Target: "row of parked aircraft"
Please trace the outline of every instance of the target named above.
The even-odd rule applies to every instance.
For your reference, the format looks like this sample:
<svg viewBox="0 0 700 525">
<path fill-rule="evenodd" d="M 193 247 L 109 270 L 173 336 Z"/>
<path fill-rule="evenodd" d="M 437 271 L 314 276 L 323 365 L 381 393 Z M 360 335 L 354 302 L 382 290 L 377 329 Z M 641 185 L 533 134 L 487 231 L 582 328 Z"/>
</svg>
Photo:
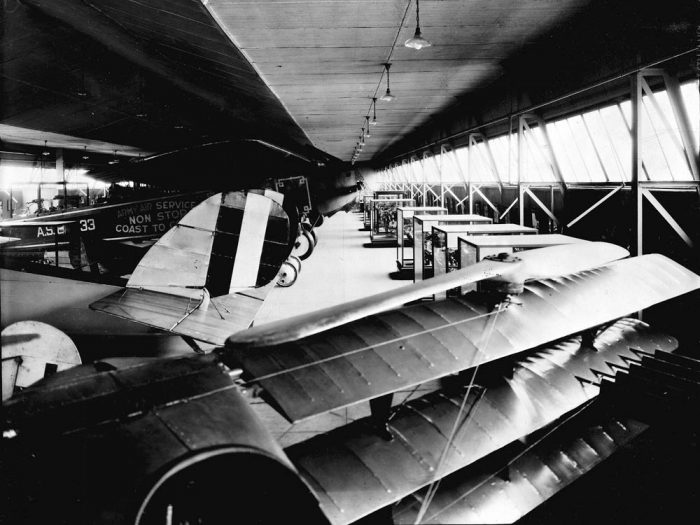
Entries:
<svg viewBox="0 0 700 525">
<path fill-rule="evenodd" d="M 3 310 L 3 327 L 8 315 L 50 321 L 70 335 L 82 329 L 124 334 L 136 327 L 186 339 L 198 353 L 170 358 L 107 358 L 76 366 L 75 353 L 62 354 L 56 350 L 70 343 L 35 323 L 3 332 L 3 378 L 18 386 L 3 403 L 3 466 L 6 500 L 1 512 L 8 522 L 219 523 L 225 516 L 245 522 L 270 522 L 294 517 L 305 522 L 345 524 L 392 509 L 396 521 L 435 521 L 490 477 L 477 475 L 473 466 L 501 460 L 511 466 L 513 446 L 582 408 L 599 394 L 597 371 L 638 359 L 636 351 L 675 350 L 675 340 L 625 316 L 700 288 L 700 277 L 662 255 L 629 256 L 627 250 L 607 243 L 585 242 L 530 250 L 506 257 L 487 259 L 459 270 L 362 299 L 259 326 L 250 325 L 273 285 L 282 284 L 299 262 L 293 254 L 308 256 L 315 239 L 283 194 L 263 189 L 169 197 L 1 226 L 17 240 L 4 244 L 3 288 L 3 301 L 15 301 L 28 281 L 39 284 L 52 301 Z M 98 235 L 100 242 L 134 241 L 133 237 L 113 239 L 110 228 L 142 215 L 142 225 L 162 224 L 156 214 L 162 208 L 187 210 L 167 232 L 148 243 L 144 254 L 127 277 L 102 276 L 107 261 L 89 260 L 90 235 Z M 248 403 L 254 393 L 295 425 L 348 407 L 360 411 L 357 420 L 283 450 Z M 52 241 L 75 262 L 85 257 L 98 271 L 29 264 L 23 254 L 38 249 L 40 239 L 16 234 L 26 227 L 37 233 L 44 226 L 55 228 Z M 577 477 L 541 475 L 529 481 L 540 497 L 524 497 L 516 484 L 506 490 L 519 504 L 516 519 Z M 487 290 L 430 302 L 419 299 L 475 282 L 491 283 Z M 487 517 L 493 493 L 470 507 L 477 519 Z M 354 201 L 355 192 L 329 195 L 336 205 Z M 399 399 L 427 385 L 427 394 Z M 452 493 L 438 490 L 443 477 Z M 6 357 L 6 347 L 23 349 Z"/>
</svg>

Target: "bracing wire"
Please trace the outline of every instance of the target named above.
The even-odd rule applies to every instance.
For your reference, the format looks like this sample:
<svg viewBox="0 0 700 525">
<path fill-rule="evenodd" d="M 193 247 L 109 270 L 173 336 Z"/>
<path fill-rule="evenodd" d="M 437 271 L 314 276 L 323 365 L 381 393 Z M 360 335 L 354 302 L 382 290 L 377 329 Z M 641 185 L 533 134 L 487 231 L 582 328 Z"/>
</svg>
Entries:
<svg viewBox="0 0 700 525">
<path fill-rule="evenodd" d="M 544 435 L 528 446 L 513 458 L 503 467 L 501 467 L 494 471 L 480 482 L 469 490 L 442 508 L 441 511 L 445 511 L 452 507 L 489 481 L 494 476 L 505 469 L 509 467 L 524 455 L 538 445 L 553 433 L 582 412 L 592 404 L 595 400 L 595 398 L 587 401 L 581 407 L 561 421 L 548 431 Z"/>
<path fill-rule="evenodd" d="M 446 443 L 442 451 L 437 465 L 435 469 L 435 478 L 429 486 L 427 495 L 423 500 L 415 521 L 416 525 L 421 522 L 439 487 L 441 478 L 438 477 L 454 440 L 459 429 L 462 425 L 467 423 L 469 415 L 472 411 L 469 412 L 463 421 L 461 421 L 468 398 L 474 386 L 474 381 L 477 375 L 480 363 L 477 363 L 473 371 L 462 401 Z M 491 339 L 498 315 L 504 308 L 504 304 L 502 301 L 492 313 L 494 316 L 487 332 L 483 348 L 486 349 Z"/>
<path fill-rule="evenodd" d="M 282 375 L 294 372 L 345 357 L 366 351 L 375 349 L 379 347 L 409 339 L 417 336 L 431 333 L 443 329 L 495 315 L 501 310 L 497 310 L 465 319 L 461 319 L 444 325 L 423 330 L 391 339 L 338 354 L 299 365 L 256 377 L 251 379 L 243 384 L 246 386 Z"/>
</svg>

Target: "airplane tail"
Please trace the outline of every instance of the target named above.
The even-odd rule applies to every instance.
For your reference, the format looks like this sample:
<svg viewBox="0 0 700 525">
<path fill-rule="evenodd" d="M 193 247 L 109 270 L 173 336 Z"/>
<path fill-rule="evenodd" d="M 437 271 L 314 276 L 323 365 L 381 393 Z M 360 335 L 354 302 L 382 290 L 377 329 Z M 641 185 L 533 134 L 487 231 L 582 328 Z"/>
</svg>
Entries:
<svg viewBox="0 0 700 525">
<path fill-rule="evenodd" d="M 89 305 L 93 309 L 213 344 L 222 344 L 229 334 L 249 327 L 255 315 L 263 303 L 291 249 L 291 227 L 289 219 L 281 205 L 282 195 L 267 190 L 219 193 L 207 199 L 191 210 L 148 251 L 132 274 L 125 289 Z"/>
<path fill-rule="evenodd" d="M 47 376 L 81 364 L 81 359 L 75 344 L 66 334 L 52 326 L 41 322 L 29 320 L 13 323 L 2 330 L 0 334 L 2 361 L 2 401 L 9 399 L 15 391 L 15 387 L 24 388 L 28 387 Z"/>
</svg>

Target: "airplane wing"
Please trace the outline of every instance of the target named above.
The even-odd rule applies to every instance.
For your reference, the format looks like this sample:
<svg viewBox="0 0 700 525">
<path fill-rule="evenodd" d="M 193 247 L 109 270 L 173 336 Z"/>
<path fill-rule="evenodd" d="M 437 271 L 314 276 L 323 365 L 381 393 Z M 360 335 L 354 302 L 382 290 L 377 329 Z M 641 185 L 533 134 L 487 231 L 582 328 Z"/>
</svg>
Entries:
<svg viewBox="0 0 700 525">
<path fill-rule="evenodd" d="M 476 365 L 521 352 L 619 318 L 699 288 L 700 277 L 664 256 L 654 254 L 617 261 L 601 267 L 571 275 L 526 283 L 517 304 L 511 304 L 502 310 L 463 297 L 405 307 L 373 315 L 294 341 L 263 348 L 230 345 L 238 336 L 229 338 L 225 354 L 245 370 L 247 380 L 261 384 L 276 409 L 290 421 L 295 422 L 329 411 L 371 399 L 467 369 Z M 266 325 L 240 333 L 240 339 L 248 339 L 250 334 L 265 329 Z M 538 258 L 547 253 L 548 248 L 539 250 Z M 419 296 L 425 296 L 426 289 L 420 288 Z M 456 284 L 450 280 L 448 288 Z"/>
<path fill-rule="evenodd" d="M 285 451 L 316 495 L 323 511 L 333 525 L 348 524 L 412 493 L 422 487 L 464 467 L 542 428 L 598 395 L 599 388 L 587 382 L 598 382 L 594 370 L 612 372 L 611 366 L 626 366 L 625 360 L 639 360 L 631 349 L 649 352 L 674 350 L 678 344 L 674 338 L 652 332 L 642 321 L 622 319 L 601 333 L 595 340 L 595 349 L 582 347 L 580 338 L 576 337 L 543 348 L 514 364 L 512 377 L 504 378 L 486 388 L 476 387 L 454 391 L 441 390 L 406 403 L 389 420 L 388 429 L 394 439 L 387 441 L 364 419 L 290 447 Z M 450 441 L 455 421 L 457 430 Z M 464 410 L 459 410 L 466 395 Z"/>
<path fill-rule="evenodd" d="M 220 346 L 230 334 L 248 328 L 272 287 L 280 267 L 289 254 L 291 233 L 289 219 L 274 197 L 254 192 L 240 191 L 214 195 L 191 210 L 148 251 L 132 274 L 125 288 L 90 305 L 92 309 L 153 327 Z"/>
<path fill-rule="evenodd" d="M 439 524 L 455 524 L 514 523 L 604 461 L 646 430 L 649 426 L 634 419 L 620 415 L 603 415 L 595 412 L 587 418 L 595 423 L 584 424 L 575 419 L 541 441 L 533 448 L 519 456 L 497 473 L 474 472 L 468 467 L 465 472 L 459 471 L 443 479 L 427 507 L 422 504 L 426 497 L 427 487 L 398 503 L 393 509 L 393 523 L 397 525 L 422 523 Z"/>
<path fill-rule="evenodd" d="M 493 280 L 520 286 L 527 280 L 556 277 L 591 269 L 628 256 L 627 250 L 612 244 L 600 242 L 584 242 L 576 245 L 556 246 L 524 252 L 515 257 L 500 260 L 488 259 L 459 270 L 390 291 L 260 326 L 245 332 L 232 335 L 226 343 L 233 348 L 272 346 L 292 341 L 308 336 L 384 311 L 401 306 L 409 302 L 419 300 L 427 296 L 478 281 Z"/>
</svg>

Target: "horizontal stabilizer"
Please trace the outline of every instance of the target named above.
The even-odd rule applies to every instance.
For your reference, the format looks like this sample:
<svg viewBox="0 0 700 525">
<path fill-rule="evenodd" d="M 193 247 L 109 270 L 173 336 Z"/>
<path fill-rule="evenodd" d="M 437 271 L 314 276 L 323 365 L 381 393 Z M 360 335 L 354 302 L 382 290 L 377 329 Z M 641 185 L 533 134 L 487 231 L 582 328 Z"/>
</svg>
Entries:
<svg viewBox="0 0 700 525">
<path fill-rule="evenodd" d="M 265 287 L 254 288 L 215 298 L 203 301 L 146 290 L 125 288 L 89 305 L 93 310 L 100 311 L 128 320 L 219 346 L 223 345 L 227 337 L 232 333 L 247 329 L 264 302 L 267 294 L 274 285 L 273 282 Z"/>
<path fill-rule="evenodd" d="M 603 267 L 569 276 L 527 283 L 517 303 L 500 310 L 459 298 L 414 305 L 375 315 L 293 342 L 261 349 L 227 348 L 234 361 L 242 366 L 249 379 L 260 383 L 283 415 L 291 421 L 296 421 L 413 386 L 470 368 L 478 364 L 515 354 L 611 321 L 699 288 L 700 277 L 664 256 L 654 254 L 618 261 Z"/>
<path fill-rule="evenodd" d="M 598 395 L 597 379 L 592 370 L 612 372 L 608 365 L 625 366 L 627 361 L 637 359 L 631 348 L 652 352 L 658 348 L 673 351 L 678 344 L 673 338 L 652 332 L 643 322 L 624 318 L 601 333 L 595 340 L 595 349 L 582 347 L 578 337 L 549 346 L 515 364 L 511 377 L 489 382 L 486 388 L 477 387 L 434 392 L 400 406 L 388 421 L 387 428 L 393 439 L 387 440 L 365 419 L 289 447 L 285 451 L 316 495 L 323 511 L 333 525 L 347 524 L 388 505 L 546 426 Z"/>
<path fill-rule="evenodd" d="M 629 255 L 627 251 L 615 245 L 604 243 L 583 242 L 578 244 L 548 247 L 519 253 L 517 257 L 505 262 L 497 260 L 485 260 L 462 269 L 392 290 L 306 314 L 262 325 L 242 333 L 235 334 L 226 342 L 232 348 L 249 347 L 261 347 L 281 344 L 303 338 L 381 312 L 399 307 L 409 302 L 467 284 L 490 279 L 521 284 L 525 281 L 566 275 L 598 267 Z"/>
</svg>

